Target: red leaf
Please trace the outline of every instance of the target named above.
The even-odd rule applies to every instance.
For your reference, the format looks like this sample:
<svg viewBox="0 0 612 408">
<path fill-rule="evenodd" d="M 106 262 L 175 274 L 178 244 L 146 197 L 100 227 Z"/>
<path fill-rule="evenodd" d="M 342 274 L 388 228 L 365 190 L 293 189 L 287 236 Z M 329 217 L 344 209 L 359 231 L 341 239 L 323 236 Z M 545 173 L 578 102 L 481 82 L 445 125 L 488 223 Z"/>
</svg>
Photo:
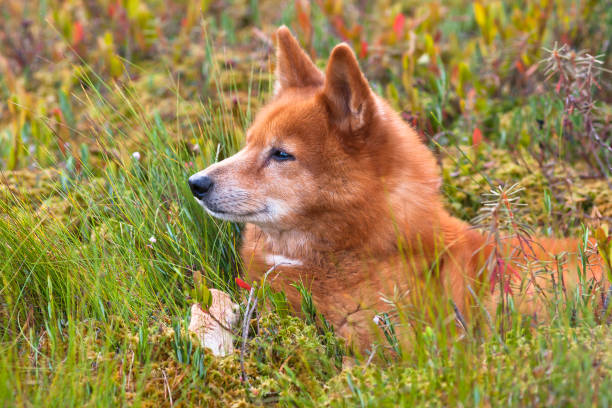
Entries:
<svg viewBox="0 0 612 408">
<path fill-rule="evenodd" d="M 56 107 L 57 108 L 53 108 L 50 113 L 53 115 L 55 115 L 57 119 L 58 120 L 63 123 L 64 119 L 63 113 L 60 108 Z"/>
<path fill-rule="evenodd" d="M 110 3 L 107 8 L 107 12 L 108 14 L 111 18 L 112 19 L 115 15 L 119 6 L 117 3 Z"/>
<path fill-rule="evenodd" d="M 298 22 L 300 26 L 308 38 L 308 36 L 312 29 L 311 19 L 310 14 L 310 1 L 300 0 L 302 1 L 296 1 L 295 4 L 297 15 Z"/>
<path fill-rule="evenodd" d="M 77 21 L 73 24 L 72 37 L 72 45 L 75 46 L 79 44 L 83 39 L 84 35 L 83 27 L 81 23 Z"/>
<path fill-rule="evenodd" d="M 525 74 L 525 68 L 523 64 L 520 60 L 517 60 L 515 63 L 515 65 L 517 69 L 521 74 Z"/>
<path fill-rule="evenodd" d="M 241 279 L 239 278 L 235 278 L 235 281 L 238 286 L 248 291 L 252 290 L 251 289 L 251 286 Z"/>
<path fill-rule="evenodd" d="M 393 30 L 395 33 L 398 39 L 400 38 L 403 32 L 403 30 L 405 22 L 405 16 L 401 13 L 399 13 L 396 17 L 393 24 Z"/>
<path fill-rule="evenodd" d="M 475 147 L 479 145 L 482 141 L 483 138 L 482 133 L 478 127 L 476 127 L 473 132 L 472 137 L 472 145 Z"/>
<path fill-rule="evenodd" d="M 360 48 L 359 57 L 361 58 L 365 58 L 367 55 L 368 48 L 368 44 L 367 42 L 362 40 L 360 44 Z"/>
<path fill-rule="evenodd" d="M 335 28 L 337 30 L 341 37 L 343 41 L 347 41 L 349 37 L 349 34 L 344 22 L 340 16 L 335 16 L 332 21 Z"/>
</svg>

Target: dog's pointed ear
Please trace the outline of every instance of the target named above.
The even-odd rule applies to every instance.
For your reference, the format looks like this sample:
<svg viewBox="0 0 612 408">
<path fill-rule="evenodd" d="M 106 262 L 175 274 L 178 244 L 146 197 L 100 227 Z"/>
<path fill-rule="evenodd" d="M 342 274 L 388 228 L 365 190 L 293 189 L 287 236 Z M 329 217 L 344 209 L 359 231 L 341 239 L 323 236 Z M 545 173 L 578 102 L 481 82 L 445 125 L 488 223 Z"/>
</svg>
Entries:
<svg viewBox="0 0 612 408">
<path fill-rule="evenodd" d="M 324 77 L 322 72 L 318 69 L 293 36 L 290 31 L 286 26 L 282 26 L 276 31 L 277 41 L 277 64 L 276 75 L 275 94 L 280 93 L 283 89 L 299 87 L 315 87 L 322 86 L 324 82 Z"/>
<path fill-rule="evenodd" d="M 361 130 L 369 123 L 375 108 L 374 96 L 365 77 L 361 71 L 354 53 L 348 45 L 343 43 L 338 45 L 332 50 L 326 71 L 324 89 L 322 94 L 329 108 L 332 121 L 343 131 L 350 132 Z"/>
</svg>

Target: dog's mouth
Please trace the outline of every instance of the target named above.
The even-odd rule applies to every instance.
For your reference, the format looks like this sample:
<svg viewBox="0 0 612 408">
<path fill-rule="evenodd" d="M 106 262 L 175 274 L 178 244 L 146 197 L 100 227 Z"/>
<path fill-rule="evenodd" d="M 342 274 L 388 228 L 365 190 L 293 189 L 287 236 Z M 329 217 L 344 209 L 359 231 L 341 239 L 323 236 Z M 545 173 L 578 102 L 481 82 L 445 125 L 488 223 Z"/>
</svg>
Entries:
<svg viewBox="0 0 612 408">
<path fill-rule="evenodd" d="M 226 209 L 221 208 L 213 203 L 208 203 L 201 199 L 195 197 L 196 201 L 212 216 L 216 218 L 225 220 L 229 221 L 240 222 L 246 222 L 256 220 L 262 218 L 267 217 L 268 212 L 266 207 L 260 210 L 239 212 L 235 211 L 229 211 Z"/>
</svg>

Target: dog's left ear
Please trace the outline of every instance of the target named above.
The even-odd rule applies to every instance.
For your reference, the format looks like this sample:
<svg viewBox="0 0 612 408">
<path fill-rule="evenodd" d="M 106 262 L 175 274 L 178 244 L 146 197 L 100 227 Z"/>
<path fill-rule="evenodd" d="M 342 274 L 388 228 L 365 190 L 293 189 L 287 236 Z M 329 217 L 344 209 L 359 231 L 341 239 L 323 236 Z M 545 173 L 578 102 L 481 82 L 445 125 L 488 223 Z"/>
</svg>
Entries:
<svg viewBox="0 0 612 408">
<path fill-rule="evenodd" d="M 324 80 L 322 72 L 316 66 L 301 47 L 297 41 L 286 26 L 282 26 L 276 31 L 277 43 L 277 62 L 275 92 L 277 95 L 283 90 L 289 88 L 316 87 L 323 85 Z"/>
<path fill-rule="evenodd" d="M 327 67 L 324 89 L 322 95 L 329 108 L 332 122 L 343 132 L 353 133 L 364 129 L 371 119 L 375 108 L 374 96 L 366 79 L 360 69 L 355 55 L 349 46 L 343 43 L 336 46 L 332 51 Z"/>
</svg>

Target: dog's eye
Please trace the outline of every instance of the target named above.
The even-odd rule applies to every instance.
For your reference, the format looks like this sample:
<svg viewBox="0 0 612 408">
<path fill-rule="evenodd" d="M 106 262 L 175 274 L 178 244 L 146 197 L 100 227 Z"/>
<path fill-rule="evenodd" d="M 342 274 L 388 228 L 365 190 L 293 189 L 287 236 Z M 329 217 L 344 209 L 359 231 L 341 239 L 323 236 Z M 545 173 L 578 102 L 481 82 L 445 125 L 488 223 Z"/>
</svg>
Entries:
<svg viewBox="0 0 612 408">
<path fill-rule="evenodd" d="M 290 154 L 284 151 L 278 149 L 274 149 L 271 154 L 271 158 L 275 160 L 276 161 L 284 161 L 292 160 L 296 159 Z"/>
</svg>

